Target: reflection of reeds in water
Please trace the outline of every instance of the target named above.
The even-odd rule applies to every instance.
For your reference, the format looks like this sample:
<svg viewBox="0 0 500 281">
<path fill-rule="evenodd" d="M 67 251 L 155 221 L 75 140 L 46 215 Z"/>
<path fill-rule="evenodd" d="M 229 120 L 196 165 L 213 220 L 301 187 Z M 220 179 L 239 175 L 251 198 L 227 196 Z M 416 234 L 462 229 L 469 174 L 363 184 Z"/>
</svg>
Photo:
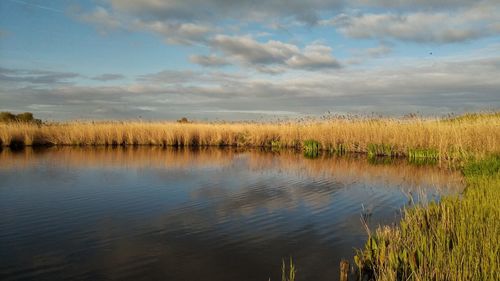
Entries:
<svg viewBox="0 0 500 281">
<path fill-rule="evenodd" d="M 444 187 L 456 189 L 462 187 L 462 177 L 460 173 L 449 169 L 432 166 L 417 166 L 409 164 L 406 161 L 394 159 L 391 165 L 371 165 L 368 158 L 362 157 L 353 157 L 349 155 L 341 157 L 331 157 L 325 155 L 315 159 L 308 159 L 292 151 L 282 151 L 278 157 L 272 154 L 253 153 L 249 159 L 249 167 L 253 169 L 262 170 L 272 169 L 274 167 L 278 167 L 287 172 L 297 173 L 312 177 L 331 178 L 335 178 L 335 180 L 346 184 L 355 182 L 362 183 L 369 185 L 383 184 L 394 186 L 431 187 Z"/>
<path fill-rule="evenodd" d="M 0 169 L 7 169 L 19 167 L 27 167 L 45 162 L 55 165 L 61 165 L 78 168 L 107 167 L 139 168 L 144 167 L 169 168 L 184 168 L 219 165 L 227 165 L 231 160 L 236 150 L 224 149 L 209 149 L 205 148 L 195 149 L 182 149 L 155 147 L 133 147 L 123 148 L 101 147 L 59 147 L 61 148 L 51 147 L 53 148 L 33 149 L 28 148 L 17 151 L 5 149 L 0 154 Z"/>
<path fill-rule="evenodd" d="M 342 151 L 361 152 L 376 154 L 406 155 L 410 153 L 415 156 L 422 155 L 419 151 L 436 151 L 440 158 L 449 158 L 462 157 L 466 154 L 482 154 L 500 151 L 500 113 L 478 115 L 473 118 L 459 118 L 452 120 L 428 120 L 414 119 L 410 120 L 390 119 L 337 119 L 319 122 L 261 123 L 190 123 L 186 124 L 162 122 L 79 122 L 47 124 L 39 126 L 31 124 L 19 123 L 0 124 L 0 143 L 5 146 L 18 144 L 23 145 L 49 144 L 58 145 L 145 145 L 168 146 L 220 146 L 302 148 L 313 151 L 317 148 L 334 152 Z"/>
<path fill-rule="evenodd" d="M 62 147 L 62 148 L 33 149 L 27 148 L 17 152 L 5 148 L 0 154 L 0 169 L 9 169 L 22 168 L 47 163 L 51 165 L 80 168 L 111 167 L 136 168 L 148 167 L 170 169 L 188 169 L 206 167 L 223 167 L 231 165 L 237 159 L 244 160 L 249 169 L 260 171 L 271 171 L 277 169 L 285 173 L 291 173 L 297 176 L 303 176 L 326 179 L 333 179 L 338 182 L 345 184 L 356 182 L 369 185 L 382 184 L 380 185 L 423 187 L 442 187 L 460 188 L 462 180 L 460 173 L 437 167 L 411 165 L 404 161 L 394 160 L 394 165 L 373 165 L 365 158 L 345 156 L 341 157 L 321 156 L 315 159 L 308 159 L 301 154 L 290 150 L 284 150 L 277 153 L 254 150 L 205 148 L 197 149 L 183 149 L 152 147 L 124 148 L 113 148 L 109 147 L 89 148 Z"/>
</svg>

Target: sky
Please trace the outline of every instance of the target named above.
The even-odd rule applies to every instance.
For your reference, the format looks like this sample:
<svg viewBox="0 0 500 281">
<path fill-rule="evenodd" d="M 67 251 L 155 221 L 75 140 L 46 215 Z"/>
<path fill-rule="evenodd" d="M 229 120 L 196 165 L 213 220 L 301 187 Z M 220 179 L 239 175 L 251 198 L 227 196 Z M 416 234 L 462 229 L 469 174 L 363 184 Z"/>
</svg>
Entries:
<svg viewBox="0 0 500 281">
<path fill-rule="evenodd" d="M 171 120 L 183 117 L 199 120 L 260 120 L 297 118 L 330 114 L 345 114 L 398 116 L 411 113 L 436 116 L 469 111 L 500 110 L 500 0 L 312 0 L 308 1 L 298 0 L 98 0 L 82 1 L 60 0 L 0 0 L 0 111 L 32 112 L 39 118 L 51 120 L 87 119 L 92 120 L 128 119 Z"/>
</svg>

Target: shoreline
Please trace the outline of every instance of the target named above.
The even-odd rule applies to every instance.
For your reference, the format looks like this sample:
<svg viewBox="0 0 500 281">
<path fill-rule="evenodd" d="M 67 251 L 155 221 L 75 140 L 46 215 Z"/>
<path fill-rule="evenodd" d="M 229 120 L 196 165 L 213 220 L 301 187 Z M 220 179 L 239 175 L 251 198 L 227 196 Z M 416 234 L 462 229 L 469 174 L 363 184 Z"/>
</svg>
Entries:
<svg viewBox="0 0 500 281">
<path fill-rule="evenodd" d="M 500 221 L 500 209 L 498 205 L 500 198 L 500 154 L 495 154 L 479 159 L 466 160 L 461 170 L 467 184 L 463 194 L 443 196 L 440 201 L 421 204 L 404 210 L 402 220 L 395 226 L 379 226 L 374 232 L 368 231 L 369 236 L 364 249 L 358 249 L 354 258 L 359 276 L 365 280 L 393 281 L 398 280 L 488 280 L 495 281 L 500 277 Z"/>
</svg>

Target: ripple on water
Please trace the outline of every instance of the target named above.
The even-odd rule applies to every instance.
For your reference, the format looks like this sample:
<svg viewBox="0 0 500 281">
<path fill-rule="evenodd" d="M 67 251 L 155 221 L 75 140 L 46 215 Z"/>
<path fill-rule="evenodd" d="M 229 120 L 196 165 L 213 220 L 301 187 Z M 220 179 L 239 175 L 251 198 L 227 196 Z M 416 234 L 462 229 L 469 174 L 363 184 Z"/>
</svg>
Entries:
<svg viewBox="0 0 500 281">
<path fill-rule="evenodd" d="M 339 274 L 336 267 L 340 259 L 353 256 L 353 247 L 361 247 L 366 236 L 360 220 L 363 208 L 371 226 L 397 221 L 400 209 L 408 202 L 407 194 L 439 195 L 460 190 L 462 186 L 460 173 L 431 166 L 412 166 L 404 162 L 393 165 L 371 165 L 363 158 L 322 157 L 312 160 L 290 151 L 284 151 L 279 154 L 269 152 L 210 149 L 196 151 L 152 148 L 126 149 L 92 148 L 53 148 L 38 152 L 27 150 L 15 153 L 4 149 L 0 154 L 0 280 L 158 280 L 269 280 L 279 280 L 281 259 L 290 256 L 295 259 L 301 278 L 315 280 L 330 280 Z"/>
</svg>

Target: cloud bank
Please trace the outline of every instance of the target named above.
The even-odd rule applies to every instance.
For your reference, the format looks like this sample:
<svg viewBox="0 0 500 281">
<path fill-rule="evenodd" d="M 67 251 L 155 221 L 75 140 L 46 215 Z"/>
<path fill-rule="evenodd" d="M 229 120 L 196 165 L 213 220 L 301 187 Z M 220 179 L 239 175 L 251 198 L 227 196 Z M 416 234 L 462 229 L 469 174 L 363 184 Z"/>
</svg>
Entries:
<svg viewBox="0 0 500 281">
<path fill-rule="evenodd" d="M 24 86 L 12 87 L 2 83 L 0 94 L 4 107 L 31 110 L 45 117 L 62 118 L 75 118 L 74 113 L 79 112 L 78 118 L 97 119 L 124 118 L 136 118 L 140 116 L 151 119 L 174 118 L 181 116 L 203 119 L 223 118 L 230 119 L 238 112 L 237 119 L 254 119 L 265 115 L 265 118 L 284 116 L 294 117 L 319 114 L 329 111 L 336 112 L 401 114 L 418 111 L 424 114 L 443 114 L 470 110 L 498 108 L 500 65 L 500 58 L 477 58 L 466 60 L 451 58 L 444 62 L 432 62 L 418 63 L 411 61 L 404 65 L 388 68 L 359 71 L 344 69 L 335 73 L 307 74 L 292 76 L 253 78 L 218 71 L 212 72 L 188 71 L 165 71 L 138 76 L 132 83 L 90 87 L 68 83 L 62 74 L 64 83 L 53 84 L 51 88 L 39 87 L 40 81 L 26 75 L 15 78 Z M 27 73 L 27 70 L 2 69 L 2 73 Z"/>
</svg>

